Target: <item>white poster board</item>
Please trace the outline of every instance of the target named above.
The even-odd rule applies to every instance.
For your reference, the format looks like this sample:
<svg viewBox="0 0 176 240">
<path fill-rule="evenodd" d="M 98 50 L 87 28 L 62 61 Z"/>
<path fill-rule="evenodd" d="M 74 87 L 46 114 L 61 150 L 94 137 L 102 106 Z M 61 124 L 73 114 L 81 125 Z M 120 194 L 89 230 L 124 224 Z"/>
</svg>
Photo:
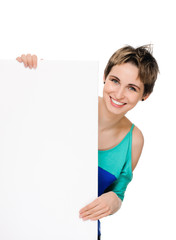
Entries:
<svg viewBox="0 0 176 240">
<path fill-rule="evenodd" d="M 97 221 L 84 221 L 79 218 L 79 210 L 97 197 L 97 167 L 98 111 L 98 63 L 90 61 L 40 61 L 36 70 L 27 69 L 21 64 L 16 61 L 0 61 L 0 240 L 68 240 L 72 239 L 81 240 L 97 240 Z"/>
</svg>

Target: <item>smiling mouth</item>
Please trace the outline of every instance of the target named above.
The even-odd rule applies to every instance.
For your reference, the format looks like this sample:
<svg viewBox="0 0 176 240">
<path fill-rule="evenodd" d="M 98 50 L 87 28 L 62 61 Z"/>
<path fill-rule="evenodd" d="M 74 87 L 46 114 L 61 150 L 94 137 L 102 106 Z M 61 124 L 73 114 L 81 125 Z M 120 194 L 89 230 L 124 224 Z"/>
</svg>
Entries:
<svg viewBox="0 0 176 240">
<path fill-rule="evenodd" d="M 110 98 L 113 104 L 114 103 L 116 106 L 120 106 L 118 107 L 126 105 L 126 103 L 119 102 L 116 100 L 114 100 L 111 96 Z"/>
</svg>

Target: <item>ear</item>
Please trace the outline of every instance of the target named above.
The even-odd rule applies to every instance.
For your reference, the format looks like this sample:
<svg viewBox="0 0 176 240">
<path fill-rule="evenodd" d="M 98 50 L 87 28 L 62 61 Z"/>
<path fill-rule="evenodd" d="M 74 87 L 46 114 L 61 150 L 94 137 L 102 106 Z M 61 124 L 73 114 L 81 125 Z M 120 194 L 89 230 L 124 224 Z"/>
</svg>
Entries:
<svg viewBox="0 0 176 240">
<path fill-rule="evenodd" d="M 142 97 L 142 101 L 145 101 L 150 95 L 151 94 L 147 94 Z"/>
</svg>

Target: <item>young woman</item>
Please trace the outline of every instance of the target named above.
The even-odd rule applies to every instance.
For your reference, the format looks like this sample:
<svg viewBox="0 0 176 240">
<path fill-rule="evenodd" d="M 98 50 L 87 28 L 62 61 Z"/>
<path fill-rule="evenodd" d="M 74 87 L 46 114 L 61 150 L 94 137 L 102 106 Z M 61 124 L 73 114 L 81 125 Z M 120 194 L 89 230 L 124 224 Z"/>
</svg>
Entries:
<svg viewBox="0 0 176 240">
<path fill-rule="evenodd" d="M 146 100 L 152 92 L 159 70 L 158 65 L 154 57 L 153 57 L 149 46 L 144 46 L 136 48 L 129 46 L 125 46 L 114 53 L 108 62 L 104 72 L 104 81 L 103 98 L 99 97 L 98 144 L 98 198 L 80 210 L 80 217 L 84 220 L 97 220 L 115 213 L 120 209 L 128 183 L 132 180 L 133 172 L 137 164 L 141 154 L 144 142 L 144 139 L 141 131 L 125 116 L 127 112 L 135 107 L 138 102 Z M 18 62 L 23 62 L 26 67 L 35 68 L 37 67 L 37 56 L 28 54 L 17 58 Z M 98 238 L 100 240 L 100 224 L 98 220 Z"/>
</svg>

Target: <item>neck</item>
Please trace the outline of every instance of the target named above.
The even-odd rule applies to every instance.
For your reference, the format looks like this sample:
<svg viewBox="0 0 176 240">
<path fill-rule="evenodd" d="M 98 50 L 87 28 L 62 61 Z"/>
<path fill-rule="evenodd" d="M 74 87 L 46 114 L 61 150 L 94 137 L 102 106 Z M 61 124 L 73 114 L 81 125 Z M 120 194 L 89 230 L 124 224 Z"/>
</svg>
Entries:
<svg viewBox="0 0 176 240">
<path fill-rule="evenodd" d="M 124 119 L 124 115 L 117 115 L 112 113 L 108 111 L 104 102 L 103 98 L 99 97 L 99 106 L 98 110 L 99 114 L 98 119 L 99 130 L 101 131 L 106 130 L 110 130 L 119 125 L 120 125 L 120 123 L 122 119 L 123 117 Z"/>
</svg>

